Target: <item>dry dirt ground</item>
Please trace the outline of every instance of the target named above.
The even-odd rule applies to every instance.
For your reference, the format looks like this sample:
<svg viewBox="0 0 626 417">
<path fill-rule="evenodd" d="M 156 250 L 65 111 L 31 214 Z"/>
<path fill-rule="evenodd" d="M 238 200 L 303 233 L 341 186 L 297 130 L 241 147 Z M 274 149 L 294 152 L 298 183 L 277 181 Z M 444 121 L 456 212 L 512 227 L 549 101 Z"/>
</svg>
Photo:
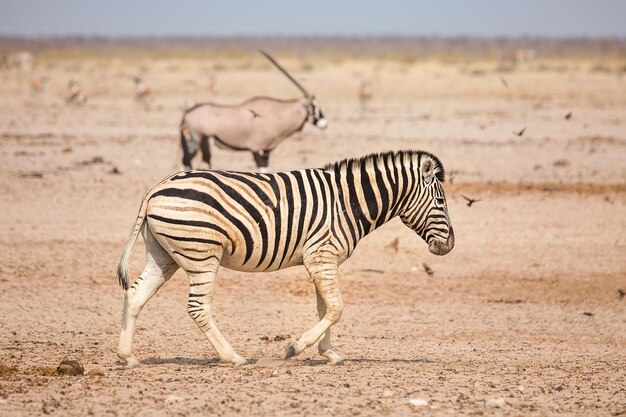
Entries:
<svg viewBox="0 0 626 417">
<path fill-rule="evenodd" d="M 296 91 L 275 70 L 250 68 L 215 71 L 223 90 L 216 97 L 207 92 L 205 62 L 165 60 L 150 62 L 84 61 L 38 64 L 32 74 L 0 72 L 0 416 L 65 415 L 404 415 L 617 415 L 626 413 L 626 300 L 619 295 L 626 285 L 626 79 L 581 68 L 555 71 L 521 70 L 501 75 L 491 71 L 467 71 L 452 65 L 349 62 L 294 71 L 319 98 L 331 126 L 323 133 L 309 126 L 271 154 L 273 170 L 313 167 L 345 157 L 392 149 L 425 149 L 438 155 L 448 170 L 447 194 L 457 240 L 455 249 L 446 257 L 431 256 L 423 242 L 396 220 L 364 240 L 353 257 L 340 268 L 346 312 L 333 330 L 334 344 L 346 359 L 344 367 L 325 366 L 313 348 L 287 363 L 278 361 L 285 343 L 316 323 L 315 296 L 302 267 L 260 275 L 221 270 L 214 306 L 219 326 L 240 354 L 250 359 L 250 364 L 237 370 L 217 362 L 209 344 L 186 313 L 187 279 L 179 271 L 147 305 L 139 318 L 134 348 L 143 365 L 127 371 L 117 363 L 116 347 L 124 297 L 113 272 L 144 192 L 159 179 L 180 169 L 177 128 L 183 105 L 208 99 L 232 103 L 254 94 L 295 95 Z M 149 111 L 134 102 L 130 74 L 141 71 L 156 94 Z M 243 170 L 254 168 L 251 155 L 217 150 L 214 167 Z M 69 78 L 79 79 L 90 99 L 82 109 L 64 104 L 62 97 Z M 355 96 L 359 78 L 373 78 L 375 98 L 362 116 Z M 67 356 L 83 363 L 86 376 L 57 376 L 54 369 Z M 43 93 L 31 93 L 30 79 L 41 74 L 51 78 Z M 143 267 L 143 243 L 139 241 L 130 266 L 136 276 Z M 462 195 L 481 200 L 468 208 Z M 521 138 L 511 133 L 527 126 Z M 423 263 L 435 272 L 428 276 Z"/>
</svg>

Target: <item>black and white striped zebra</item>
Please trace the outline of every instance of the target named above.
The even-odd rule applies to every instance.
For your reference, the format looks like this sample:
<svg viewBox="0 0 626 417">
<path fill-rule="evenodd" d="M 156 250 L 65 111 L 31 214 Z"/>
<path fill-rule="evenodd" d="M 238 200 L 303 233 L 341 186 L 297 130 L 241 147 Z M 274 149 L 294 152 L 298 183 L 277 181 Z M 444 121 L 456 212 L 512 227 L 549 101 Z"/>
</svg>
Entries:
<svg viewBox="0 0 626 417">
<path fill-rule="evenodd" d="M 416 150 L 371 155 L 358 159 L 350 159 L 328 165 L 323 168 L 266 174 L 222 171 L 188 171 L 174 174 L 150 190 L 143 201 L 135 224 L 118 266 L 118 279 L 126 292 L 118 355 L 131 367 L 139 364 L 132 352 L 132 340 L 137 316 L 145 303 L 180 267 L 186 271 L 190 280 L 188 312 L 216 350 L 222 360 L 239 366 L 247 361 L 235 352 L 216 326 L 210 310 L 219 265 L 240 271 L 272 271 L 296 265 L 304 265 L 315 287 L 320 321 L 297 340 L 286 345 L 285 358 L 297 355 L 320 339 L 318 352 L 335 365 L 343 359 L 331 348 L 330 327 L 340 320 L 343 308 L 338 282 L 338 266 L 351 255 L 360 239 L 397 215 L 426 242 L 432 254 L 445 255 L 454 247 L 454 235 L 448 214 L 443 187 L 444 171 L 442 164 L 434 155 Z M 128 286 L 128 260 L 137 237 L 142 228 L 147 250 L 145 270 L 133 285 Z"/>
</svg>

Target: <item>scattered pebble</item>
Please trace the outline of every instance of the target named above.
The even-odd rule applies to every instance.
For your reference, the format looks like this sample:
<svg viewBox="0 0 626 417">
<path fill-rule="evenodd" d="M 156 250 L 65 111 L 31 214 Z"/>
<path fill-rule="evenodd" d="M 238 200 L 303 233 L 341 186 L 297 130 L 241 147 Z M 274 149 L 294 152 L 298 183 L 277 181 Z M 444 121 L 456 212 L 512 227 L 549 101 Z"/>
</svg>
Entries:
<svg viewBox="0 0 626 417">
<path fill-rule="evenodd" d="M 104 371 L 100 368 L 95 368 L 89 371 L 88 371 L 86 375 L 91 376 L 105 376 L 105 375 Z"/>
<path fill-rule="evenodd" d="M 386 398 L 393 396 L 393 391 L 389 390 L 390 389 L 385 389 L 383 392 L 382 396 Z"/>
<path fill-rule="evenodd" d="M 84 375 L 84 369 L 82 365 L 78 360 L 71 359 L 65 358 L 67 359 L 62 360 L 56 371 L 60 375 Z"/>
<path fill-rule="evenodd" d="M 414 399 L 410 399 L 409 402 L 412 405 L 416 407 L 424 407 L 429 405 L 430 401 L 428 398 L 416 398 Z"/>
<path fill-rule="evenodd" d="M 570 165 L 570 163 L 568 160 L 564 159 L 559 159 L 554 161 L 553 162 L 553 166 L 558 167 L 566 167 Z"/>
<path fill-rule="evenodd" d="M 182 398 L 178 396 L 174 395 L 170 395 L 166 397 L 165 401 L 168 405 L 176 403 L 182 400 Z"/>
<path fill-rule="evenodd" d="M 496 408 L 500 408 L 504 407 L 505 403 L 505 399 L 503 398 L 490 398 L 485 401 L 486 406 L 489 407 Z"/>
<path fill-rule="evenodd" d="M 43 173 L 34 171 L 36 172 L 31 172 L 19 174 L 19 177 L 22 178 L 33 178 L 40 179 L 44 177 Z"/>
</svg>

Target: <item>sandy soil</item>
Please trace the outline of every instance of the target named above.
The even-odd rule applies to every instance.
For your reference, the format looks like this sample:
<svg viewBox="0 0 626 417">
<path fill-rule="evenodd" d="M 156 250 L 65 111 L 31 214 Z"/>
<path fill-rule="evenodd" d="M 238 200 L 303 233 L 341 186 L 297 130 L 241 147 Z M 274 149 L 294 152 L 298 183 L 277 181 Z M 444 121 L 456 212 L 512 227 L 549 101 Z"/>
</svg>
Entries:
<svg viewBox="0 0 626 417">
<path fill-rule="evenodd" d="M 301 267 L 269 274 L 246 274 L 221 270 L 215 302 L 217 321 L 229 341 L 252 363 L 238 370 L 217 362 L 211 347 L 186 313 L 187 279 L 179 271 L 148 304 L 139 318 L 135 347 L 143 366 L 127 371 L 117 363 L 116 351 L 123 297 L 113 272 L 142 195 L 157 180 L 181 168 L 176 129 L 183 105 L 210 98 L 202 78 L 206 75 L 203 62 L 158 61 L 134 64 L 85 60 L 71 65 L 39 65 L 31 75 L 0 72 L 0 416 L 62 415 L 392 415 L 416 413 L 431 415 L 616 415 L 626 413 L 626 300 L 619 297 L 626 284 L 626 82 L 613 75 L 587 72 L 519 71 L 505 74 L 507 87 L 496 72 L 469 73 L 452 66 L 428 64 L 404 67 L 368 62 L 317 67 L 299 76 L 318 97 L 331 125 L 325 133 L 308 126 L 273 152 L 270 164 L 274 170 L 318 166 L 341 158 L 390 149 L 425 149 L 438 155 L 448 170 L 447 193 L 458 244 L 448 256 L 439 258 L 397 220 L 367 238 L 340 271 L 346 311 L 334 330 L 334 344 L 347 360 L 343 367 L 326 366 L 313 348 L 290 362 L 277 361 L 285 342 L 312 326 L 316 319 L 314 291 Z M 295 95 L 295 90 L 275 72 L 255 69 L 216 72 L 223 91 L 214 100 L 231 103 L 254 94 Z M 149 112 L 133 101 L 133 85 L 126 75 L 142 68 L 146 83 L 157 91 Z M 251 155 L 216 150 L 215 168 L 253 169 Z M 68 79 L 78 78 L 90 98 L 84 108 L 64 105 L 62 98 Z M 375 98 L 362 116 L 355 96 L 359 78 L 373 78 Z M 57 376 L 54 370 L 64 357 L 77 359 L 84 365 L 86 376 Z M 30 78 L 41 75 L 51 77 L 44 93 L 31 93 Z M 137 275 L 143 266 L 143 242 L 137 243 L 131 269 Z M 481 200 L 468 208 L 462 194 Z M 435 272 L 431 277 L 424 271 L 424 262 Z M 511 133 L 527 126 L 522 138 Z"/>
</svg>

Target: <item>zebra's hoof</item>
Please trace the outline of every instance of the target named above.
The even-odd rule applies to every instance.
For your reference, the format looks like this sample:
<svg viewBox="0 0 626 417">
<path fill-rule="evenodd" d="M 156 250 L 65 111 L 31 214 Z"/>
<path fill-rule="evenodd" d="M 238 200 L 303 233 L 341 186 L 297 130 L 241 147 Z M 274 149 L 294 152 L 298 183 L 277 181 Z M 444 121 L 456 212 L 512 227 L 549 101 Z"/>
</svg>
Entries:
<svg viewBox="0 0 626 417">
<path fill-rule="evenodd" d="M 344 365 L 344 361 L 342 357 L 337 353 L 332 350 L 328 350 L 320 354 L 324 357 L 327 358 L 329 366 L 330 365 L 336 366 L 340 365 Z"/>
<path fill-rule="evenodd" d="M 126 363 L 124 366 L 124 368 L 129 369 L 135 368 L 139 366 L 140 364 L 136 357 L 132 356 L 130 356 L 126 358 L 122 358 Z"/>
<path fill-rule="evenodd" d="M 248 363 L 246 359 L 240 356 L 237 357 L 233 359 L 233 366 L 234 368 L 238 368 Z"/>
<path fill-rule="evenodd" d="M 284 359 L 288 359 L 292 357 L 296 356 L 296 343 L 294 342 L 289 342 L 286 346 L 284 352 Z"/>
</svg>

